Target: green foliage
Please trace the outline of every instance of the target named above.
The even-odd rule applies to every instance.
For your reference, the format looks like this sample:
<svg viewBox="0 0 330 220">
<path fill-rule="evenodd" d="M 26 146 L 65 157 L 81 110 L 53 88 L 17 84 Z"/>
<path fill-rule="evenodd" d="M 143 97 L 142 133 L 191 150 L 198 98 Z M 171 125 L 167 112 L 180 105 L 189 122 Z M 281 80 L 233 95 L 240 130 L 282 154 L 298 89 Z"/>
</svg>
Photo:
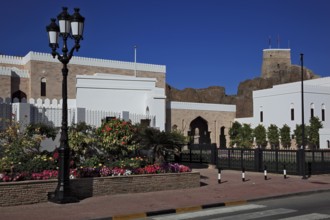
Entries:
<svg viewBox="0 0 330 220">
<path fill-rule="evenodd" d="M 116 167 L 128 169 L 132 170 L 135 169 L 144 167 L 148 164 L 147 161 L 140 157 L 134 157 L 132 158 L 124 158 L 123 160 L 112 162 L 114 163 L 109 164 L 110 167 Z"/>
<path fill-rule="evenodd" d="M 266 130 L 264 126 L 260 124 L 259 126 L 258 124 L 258 126 L 254 128 L 253 132 L 254 136 L 256 139 L 256 143 L 258 147 L 265 148 L 267 145 L 266 134 Z"/>
<path fill-rule="evenodd" d="M 311 148 L 315 149 L 319 148 L 319 129 L 323 128 L 322 122 L 320 121 L 318 117 L 311 117 L 310 121 L 308 122 L 310 123 L 308 137 L 308 143 L 310 147 Z"/>
<path fill-rule="evenodd" d="M 95 131 L 96 129 L 91 126 L 88 125 L 84 122 L 80 122 L 69 127 L 69 133 L 68 131 L 69 141 L 69 146 L 71 150 L 71 158 L 75 161 L 73 162 L 77 163 L 79 166 L 82 161 L 84 161 L 93 156 L 97 156 L 99 153 L 97 149 L 97 138 L 95 135 Z"/>
<path fill-rule="evenodd" d="M 101 157 L 97 155 L 92 155 L 94 156 L 86 157 L 85 157 L 80 161 L 78 166 L 81 167 L 88 167 L 93 168 L 102 166 L 104 161 L 102 161 Z"/>
<path fill-rule="evenodd" d="M 33 157 L 33 158 L 27 161 L 24 165 L 22 164 L 21 164 L 17 166 L 17 171 L 20 172 L 24 171 L 31 172 L 41 172 L 45 170 L 53 170 L 57 169 L 57 163 L 56 163 L 54 158 L 52 157 L 47 153 L 43 153 Z"/>
<path fill-rule="evenodd" d="M 236 121 L 231 125 L 233 126 L 229 129 L 230 141 L 230 146 L 232 147 L 236 145 L 238 147 L 247 148 L 251 148 L 253 143 L 253 129 L 252 129 L 250 124 L 246 124 L 244 123 L 243 125 Z"/>
<path fill-rule="evenodd" d="M 230 142 L 230 146 L 233 147 L 234 145 L 239 143 L 239 136 L 240 130 L 242 127 L 242 126 L 239 122 L 235 121 L 232 125 L 232 126 L 229 130 Z"/>
<path fill-rule="evenodd" d="M 43 136 L 47 138 L 52 138 L 53 140 L 55 139 L 58 132 L 58 129 L 53 126 L 42 123 L 31 123 L 26 127 L 26 131 L 27 135 L 31 136 L 31 137 L 35 135 L 39 135 Z"/>
<path fill-rule="evenodd" d="M 32 161 L 31 158 L 33 158 L 38 154 L 40 154 L 40 145 L 41 141 L 47 137 L 51 137 L 55 134 L 56 129 L 50 126 L 40 124 L 36 124 L 27 126 L 25 130 L 21 131 L 19 123 L 15 122 L 11 122 L 6 129 L 0 132 L 0 141 L 1 157 L 0 170 L 12 170 L 13 168 L 18 169 L 30 169 L 26 166 Z"/>
<path fill-rule="evenodd" d="M 160 131 L 157 129 L 148 127 L 148 128 L 141 129 L 139 135 L 141 143 L 146 149 L 150 149 L 152 150 L 154 159 L 156 163 L 162 163 L 166 160 L 165 159 L 166 154 L 173 154 L 177 153 L 181 150 L 181 146 L 187 143 L 186 137 L 181 133 L 177 131 Z"/>
<path fill-rule="evenodd" d="M 268 140 L 268 141 L 272 149 L 278 149 L 279 145 L 279 130 L 277 126 L 273 124 L 271 124 L 268 128 L 267 134 Z M 289 135 L 290 137 L 290 134 Z"/>
<path fill-rule="evenodd" d="M 289 130 L 291 130 L 289 126 L 285 124 L 281 129 L 280 127 L 280 135 L 281 143 L 284 148 L 289 148 L 291 145 L 291 139 L 290 135 L 291 131 Z"/>
<path fill-rule="evenodd" d="M 297 123 L 295 130 L 294 131 L 295 138 L 296 140 L 296 144 L 298 148 L 302 147 L 303 143 L 302 134 L 302 125 L 298 125 Z M 307 142 L 307 138 L 309 131 L 309 126 L 304 126 L 304 143 L 306 146 Z"/>
<path fill-rule="evenodd" d="M 102 124 L 101 127 L 96 130 L 96 134 L 98 138 L 97 140 L 100 150 L 108 156 L 112 158 L 114 154 L 118 158 L 122 158 L 134 152 L 139 146 L 135 138 L 136 127 L 129 122 L 114 118 Z"/>
<path fill-rule="evenodd" d="M 27 149 L 31 151 L 38 152 L 40 151 L 40 145 L 42 141 L 46 138 L 52 138 L 53 140 L 55 139 L 58 132 L 58 129 L 53 126 L 41 123 L 37 123 L 33 124 L 34 123 L 27 125 L 27 127 L 25 129 L 24 134 L 31 138 L 32 139 L 34 143 L 33 146 L 26 146 Z"/>
<path fill-rule="evenodd" d="M 242 127 L 239 131 L 239 146 L 241 146 L 243 148 L 251 148 L 253 143 L 253 129 L 252 129 L 250 124 L 246 124 L 244 123 Z"/>
</svg>

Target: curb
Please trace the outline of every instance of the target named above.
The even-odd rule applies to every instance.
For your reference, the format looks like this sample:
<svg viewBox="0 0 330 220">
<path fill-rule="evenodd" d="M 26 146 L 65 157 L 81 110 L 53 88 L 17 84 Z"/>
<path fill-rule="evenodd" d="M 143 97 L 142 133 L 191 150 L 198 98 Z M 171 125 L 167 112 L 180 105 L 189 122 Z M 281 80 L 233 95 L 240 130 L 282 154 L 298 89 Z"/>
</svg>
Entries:
<svg viewBox="0 0 330 220">
<path fill-rule="evenodd" d="M 124 215 L 117 215 L 110 217 L 106 218 L 102 218 L 92 219 L 95 220 L 128 220 L 144 218 L 160 215 L 171 214 L 177 214 L 198 211 L 205 209 L 213 208 L 217 207 L 232 206 L 245 204 L 248 202 L 245 200 L 241 200 L 239 201 L 225 202 L 208 204 L 197 206 L 185 207 L 174 209 L 168 209 L 156 211 L 152 211 L 143 213 L 139 213 Z"/>
<path fill-rule="evenodd" d="M 90 220 L 129 220 L 146 218 L 159 215 L 184 213 L 203 210 L 204 209 L 214 208 L 218 207 L 233 206 L 241 205 L 245 204 L 249 202 L 255 202 L 269 199 L 273 199 L 282 198 L 300 195 L 306 195 L 316 193 L 329 192 L 330 190 L 330 189 L 324 189 L 320 190 L 317 190 L 302 192 L 293 193 L 275 196 L 266 197 L 247 200 L 242 200 L 227 202 L 214 203 L 201 205 L 199 206 L 183 207 L 175 209 L 167 209 L 142 213 L 129 214 L 125 215 L 116 215 L 111 217 L 92 219 Z"/>
</svg>

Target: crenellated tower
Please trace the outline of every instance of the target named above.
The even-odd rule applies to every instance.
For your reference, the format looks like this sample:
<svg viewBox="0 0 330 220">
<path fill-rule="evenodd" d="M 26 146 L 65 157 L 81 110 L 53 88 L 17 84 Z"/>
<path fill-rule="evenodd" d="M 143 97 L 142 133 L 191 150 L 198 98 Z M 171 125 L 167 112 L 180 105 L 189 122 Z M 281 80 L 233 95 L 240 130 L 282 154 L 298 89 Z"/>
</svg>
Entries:
<svg viewBox="0 0 330 220">
<path fill-rule="evenodd" d="M 291 66 L 291 50 L 289 49 L 264 49 L 263 52 L 263 60 L 262 64 L 261 77 L 264 78 L 268 78 L 281 75 L 289 71 Z"/>
</svg>

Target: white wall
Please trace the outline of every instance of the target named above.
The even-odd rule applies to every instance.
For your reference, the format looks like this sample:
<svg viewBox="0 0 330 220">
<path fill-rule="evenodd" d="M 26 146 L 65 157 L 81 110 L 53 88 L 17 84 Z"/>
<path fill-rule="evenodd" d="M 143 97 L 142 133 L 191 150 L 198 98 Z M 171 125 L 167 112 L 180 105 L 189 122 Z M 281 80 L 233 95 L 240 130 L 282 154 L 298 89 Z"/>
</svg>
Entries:
<svg viewBox="0 0 330 220">
<path fill-rule="evenodd" d="M 118 112 L 127 111 L 131 113 L 140 114 L 146 114 L 147 106 L 149 109 L 149 115 L 156 115 L 156 122 L 155 126 L 162 130 L 165 130 L 165 90 L 161 88 L 156 88 L 156 78 L 140 78 L 132 76 L 101 74 L 96 74 L 92 76 L 80 75 L 77 76 L 77 86 L 76 84 L 77 92 L 76 99 L 78 108 L 82 108 Z"/>
</svg>

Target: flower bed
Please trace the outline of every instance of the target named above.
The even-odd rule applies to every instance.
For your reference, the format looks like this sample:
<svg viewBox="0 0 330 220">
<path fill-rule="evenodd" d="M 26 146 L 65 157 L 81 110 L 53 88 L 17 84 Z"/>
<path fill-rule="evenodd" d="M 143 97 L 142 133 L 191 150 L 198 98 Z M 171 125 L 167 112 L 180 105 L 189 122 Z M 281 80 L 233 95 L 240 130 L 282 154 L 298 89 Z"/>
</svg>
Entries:
<svg viewBox="0 0 330 220">
<path fill-rule="evenodd" d="M 181 173 L 167 173 L 151 174 L 120 176 L 94 177 L 86 178 L 70 179 L 70 185 L 73 196 L 77 197 L 78 199 L 82 199 L 94 196 L 109 195 L 128 193 L 136 193 L 169 190 L 192 188 L 200 186 L 200 176 L 199 172 L 185 172 Z M 57 185 L 57 179 L 51 179 L 49 180 L 34 180 L 15 182 L 4 182 L 0 183 L 0 206 L 9 206 L 44 202 L 48 202 L 48 193 L 53 192 Z"/>
<path fill-rule="evenodd" d="M 82 167 L 74 169 L 70 169 L 70 179 L 82 178 L 89 177 L 95 177 L 118 176 L 122 176 L 135 175 L 148 174 L 171 173 L 176 173 L 191 172 L 191 169 L 187 166 L 175 163 L 165 163 L 161 165 L 153 164 L 142 167 L 130 168 L 126 168 L 125 166 L 119 167 L 109 167 L 100 165 L 99 167 Z M 44 170 L 41 172 L 37 172 L 31 173 L 27 172 L 5 173 L 0 173 L 0 182 L 22 181 L 31 180 L 40 180 L 57 179 L 58 175 L 58 170 Z"/>
</svg>

